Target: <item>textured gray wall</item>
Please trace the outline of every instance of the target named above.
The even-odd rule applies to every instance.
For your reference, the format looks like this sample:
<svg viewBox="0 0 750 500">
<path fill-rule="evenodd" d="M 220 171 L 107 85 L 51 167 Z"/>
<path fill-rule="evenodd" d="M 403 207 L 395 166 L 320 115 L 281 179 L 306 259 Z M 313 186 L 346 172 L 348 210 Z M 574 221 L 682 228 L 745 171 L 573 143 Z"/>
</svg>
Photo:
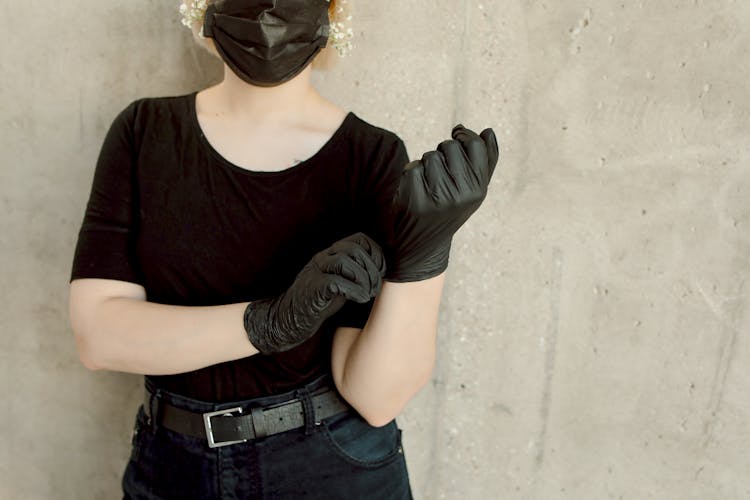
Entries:
<svg viewBox="0 0 750 500">
<path fill-rule="evenodd" d="M 350 59 L 314 77 L 317 88 L 336 103 L 402 135 L 413 160 L 445 138 L 457 121 L 476 130 L 492 125 L 501 141 L 502 158 L 485 204 L 456 235 L 441 310 L 438 363 L 431 382 L 398 418 L 417 499 L 750 499 L 750 395 L 748 334 L 750 330 L 750 92 L 750 2 L 729 0 L 613 1 L 422 0 L 415 2 L 353 0 L 357 48 Z M 178 21 L 175 1 L 134 0 L 123 2 L 38 0 L 18 3 L 1 17 L 0 80 L 3 297 L 0 380 L 5 402 L 0 429 L 0 497 L 32 499 L 117 499 L 141 386 L 139 375 L 87 371 L 78 361 L 67 313 L 67 277 L 99 147 L 113 116 L 135 97 L 184 93 L 217 81 L 219 65 L 197 47 Z"/>
</svg>

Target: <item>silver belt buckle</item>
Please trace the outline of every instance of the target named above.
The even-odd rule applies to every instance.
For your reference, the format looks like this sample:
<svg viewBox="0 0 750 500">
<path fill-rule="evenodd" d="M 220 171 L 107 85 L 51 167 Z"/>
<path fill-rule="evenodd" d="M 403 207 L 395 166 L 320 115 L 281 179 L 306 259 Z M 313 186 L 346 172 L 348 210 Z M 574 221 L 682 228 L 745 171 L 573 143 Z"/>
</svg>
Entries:
<svg viewBox="0 0 750 500">
<path fill-rule="evenodd" d="M 235 408 L 227 409 L 211 412 L 202 413 L 203 416 L 204 424 L 209 447 L 214 448 L 239 443 L 246 442 L 246 439 L 231 441 L 223 441 L 217 443 L 214 439 L 211 424 L 211 418 L 218 415 L 227 416 L 232 416 L 231 413 L 236 412 L 242 413 L 242 407 L 237 407 Z"/>
</svg>

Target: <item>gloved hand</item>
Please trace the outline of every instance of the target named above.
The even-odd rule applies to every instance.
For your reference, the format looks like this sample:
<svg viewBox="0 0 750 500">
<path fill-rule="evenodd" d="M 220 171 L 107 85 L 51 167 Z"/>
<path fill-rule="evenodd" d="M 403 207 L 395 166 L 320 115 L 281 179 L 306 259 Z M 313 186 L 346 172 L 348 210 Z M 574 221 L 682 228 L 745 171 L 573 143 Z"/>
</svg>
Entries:
<svg viewBox="0 0 750 500">
<path fill-rule="evenodd" d="M 384 279 L 395 282 L 418 281 L 434 277 L 447 269 L 452 236 L 478 208 L 486 197 L 488 186 L 499 157 L 497 140 L 491 128 L 484 129 L 479 135 L 460 124 L 452 129 L 452 140 L 445 140 L 438 145 L 437 150 L 424 153 L 421 159 L 408 163 L 402 172 L 392 204 L 378 222 L 385 237 L 383 248 L 386 257 L 387 269 Z"/>
<path fill-rule="evenodd" d="M 378 294 L 382 286 L 382 277 L 385 271 L 385 260 L 380 246 L 364 233 L 358 232 L 335 242 L 329 247 L 315 254 L 299 273 L 290 287 L 278 297 L 258 300 L 249 303 L 244 312 L 244 326 L 251 343 L 263 354 L 286 351 L 302 343 L 317 332 L 323 321 L 338 311 L 348 299 L 363 304 Z"/>
</svg>

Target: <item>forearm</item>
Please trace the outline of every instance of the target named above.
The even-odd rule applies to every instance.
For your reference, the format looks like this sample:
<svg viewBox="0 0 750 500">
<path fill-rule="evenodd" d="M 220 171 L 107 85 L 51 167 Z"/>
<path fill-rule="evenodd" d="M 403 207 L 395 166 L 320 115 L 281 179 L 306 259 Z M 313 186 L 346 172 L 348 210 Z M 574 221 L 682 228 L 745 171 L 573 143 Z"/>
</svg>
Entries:
<svg viewBox="0 0 750 500">
<path fill-rule="evenodd" d="M 371 314 L 365 327 L 353 340 L 346 355 L 339 383 L 342 394 L 372 425 L 384 425 L 394 418 L 429 380 L 435 363 L 438 312 L 445 277 L 443 273 L 432 278 L 422 281 L 406 283 L 383 282 L 382 290 L 375 300 Z"/>
<path fill-rule="evenodd" d="M 89 359 L 88 365 L 92 368 L 133 373 L 158 375 L 182 373 L 219 363 L 258 354 L 257 350 L 249 341 L 243 325 L 243 315 L 247 302 L 223 305 L 198 307 L 169 305 L 118 297 L 106 299 L 97 305 L 93 320 L 85 337 Z"/>
</svg>

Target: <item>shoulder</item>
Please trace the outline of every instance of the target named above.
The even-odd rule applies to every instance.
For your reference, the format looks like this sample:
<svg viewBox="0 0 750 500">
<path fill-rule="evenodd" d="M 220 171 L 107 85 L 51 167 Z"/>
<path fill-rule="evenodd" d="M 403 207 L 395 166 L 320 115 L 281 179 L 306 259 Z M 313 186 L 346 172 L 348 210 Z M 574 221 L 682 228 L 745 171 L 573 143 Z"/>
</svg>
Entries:
<svg viewBox="0 0 750 500">
<path fill-rule="evenodd" d="M 378 122 L 374 122 L 364 118 L 350 110 L 350 116 L 353 136 L 362 144 L 369 149 L 368 153 L 379 152 L 385 154 L 397 152 L 401 154 L 406 154 L 406 145 L 398 132 Z"/>
<path fill-rule="evenodd" d="M 363 189 L 369 193 L 389 192 L 390 186 L 397 181 L 409 159 L 408 151 L 404 142 L 398 132 L 380 123 L 369 121 L 353 113 L 350 115 L 354 137 L 353 146 L 357 152 L 357 175 Z"/>
<path fill-rule="evenodd" d="M 132 100 L 118 112 L 113 121 L 111 127 L 112 132 L 118 132 L 134 144 L 139 145 L 146 136 L 154 139 L 163 138 L 165 134 L 173 134 L 184 124 L 188 124 L 192 108 L 190 100 L 193 94 L 158 97 L 142 97 Z"/>
<path fill-rule="evenodd" d="M 118 118 L 126 119 L 134 123 L 146 121 L 152 118 L 157 118 L 176 115 L 186 115 L 191 109 L 191 100 L 193 93 L 181 95 L 153 97 L 141 97 L 131 101 L 120 113 Z"/>
</svg>

